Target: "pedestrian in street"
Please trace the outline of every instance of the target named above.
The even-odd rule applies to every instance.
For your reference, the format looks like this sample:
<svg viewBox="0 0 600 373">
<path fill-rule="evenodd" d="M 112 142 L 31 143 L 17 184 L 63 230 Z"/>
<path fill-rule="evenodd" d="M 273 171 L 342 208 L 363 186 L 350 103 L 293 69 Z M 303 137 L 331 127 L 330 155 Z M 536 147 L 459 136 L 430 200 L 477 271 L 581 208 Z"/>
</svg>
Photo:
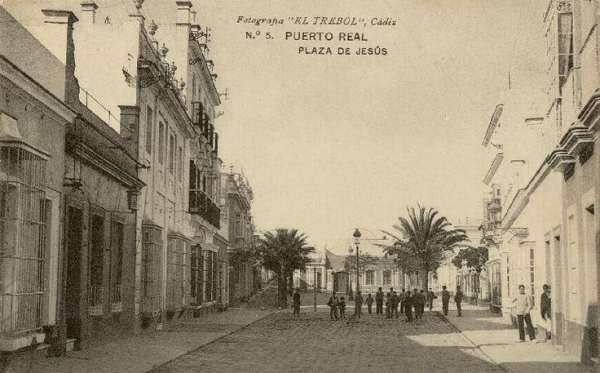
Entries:
<svg viewBox="0 0 600 373">
<path fill-rule="evenodd" d="M 389 291 L 386 296 L 385 302 L 385 306 L 386 318 L 388 318 L 388 320 L 391 316 L 391 295 Z"/>
<path fill-rule="evenodd" d="M 404 312 L 405 305 L 406 293 L 405 288 L 403 288 L 401 293 L 399 297 L 400 299 L 400 314 L 404 314 L 405 310 Z"/>
<path fill-rule="evenodd" d="M 345 298 L 342 296 L 339 301 L 340 319 L 345 319 L 345 311 L 346 307 Z"/>
<path fill-rule="evenodd" d="M 433 306 L 433 302 L 437 297 L 432 290 L 432 288 L 429 288 L 429 290 L 427 293 L 427 301 L 430 313 L 432 310 Z"/>
<path fill-rule="evenodd" d="M 366 299 L 366 303 L 368 307 L 368 314 L 372 314 L 372 305 L 374 300 L 371 294 L 369 293 Z"/>
<path fill-rule="evenodd" d="M 399 298 L 396 292 L 395 291 L 392 293 L 391 302 L 391 318 L 395 318 L 394 317 L 397 319 L 399 317 L 398 314 Z"/>
<path fill-rule="evenodd" d="M 541 296 L 540 305 L 541 317 L 543 321 L 543 326 L 546 331 L 546 339 L 551 339 L 551 331 L 552 327 L 551 318 L 552 313 L 551 306 L 551 287 L 547 284 L 543 284 L 543 292 Z"/>
<path fill-rule="evenodd" d="M 425 306 L 427 301 L 426 299 L 426 295 L 423 289 L 421 289 L 419 293 L 419 319 L 422 319 L 423 317 Z"/>
<path fill-rule="evenodd" d="M 413 306 L 414 312 L 413 310 L 415 320 L 419 319 L 419 306 L 420 302 L 419 297 L 419 293 L 417 288 L 414 288 L 413 291 L 412 296 L 412 300 L 411 302 Z"/>
<path fill-rule="evenodd" d="M 518 286 L 519 292 L 513 300 L 513 305 L 515 312 L 517 316 L 519 332 L 519 336 L 520 342 L 525 342 L 525 324 L 526 324 L 529 337 L 531 342 L 536 342 L 535 331 L 533 327 L 531 319 L 530 312 L 533 307 L 533 301 L 532 297 L 525 292 L 525 286 L 522 284 Z"/>
<path fill-rule="evenodd" d="M 448 315 L 448 309 L 450 298 L 450 294 L 446 287 L 447 286 L 442 286 L 442 295 L 441 293 L 442 301 L 442 305 L 444 317 Z"/>
<path fill-rule="evenodd" d="M 413 321 L 412 310 L 412 300 L 413 298 L 409 289 L 406 293 L 405 300 L 405 305 L 404 309 L 406 317 L 406 322 L 411 322 Z"/>
<path fill-rule="evenodd" d="M 357 293 L 355 299 L 355 315 L 359 318 L 361 317 L 362 311 L 363 298 L 360 291 L 357 291 Z"/>
<path fill-rule="evenodd" d="M 300 295 L 299 290 L 297 287 L 293 295 L 293 314 L 295 317 L 299 317 L 300 309 Z"/>
<path fill-rule="evenodd" d="M 384 295 L 381 287 L 379 287 L 377 292 L 376 293 L 375 297 L 376 305 L 376 314 L 383 314 L 383 305 Z"/>
<path fill-rule="evenodd" d="M 454 298 L 455 304 L 456 302 L 457 312 L 457 316 L 460 317 L 462 316 L 462 310 L 461 306 L 463 299 L 464 296 L 460 286 L 457 286 L 456 288 L 456 292 Z"/>
<path fill-rule="evenodd" d="M 333 320 L 338 320 L 338 305 L 339 301 L 334 291 L 332 295 L 329 299 L 328 304 L 330 308 L 330 319 Z"/>
</svg>

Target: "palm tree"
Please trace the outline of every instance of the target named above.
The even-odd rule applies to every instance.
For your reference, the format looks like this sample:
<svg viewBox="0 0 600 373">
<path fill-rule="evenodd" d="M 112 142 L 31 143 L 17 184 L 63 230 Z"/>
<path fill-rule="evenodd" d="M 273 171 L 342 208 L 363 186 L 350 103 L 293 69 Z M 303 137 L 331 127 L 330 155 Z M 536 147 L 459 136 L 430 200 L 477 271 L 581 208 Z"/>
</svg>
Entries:
<svg viewBox="0 0 600 373">
<path fill-rule="evenodd" d="M 383 247 L 386 253 L 397 256 L 400 267 L 409 273 L 419 271 L 423 273 L 423 279 L 424 289 L 428 289 L 428 276 L 430 272 L 435 272 L 439 267 L 447 250 L 452 250 L 455 246 L 469 240 L 464 230 L 453 228 L 450 222 L 435 209 L 418 206 L 418 212 L 413 208 L 407 209 L 408 218 L 399 217 L 400 225 L 396 224 L 392 227 L 401 235 L 383 231 L 395 240 L 393 245 Z"/>
<path fill-rule="evenodd" d="M 307 236 L 295 229 L 276 229 L 275 231 L 265 233 L 259 241 L 257 253 L 264 267 L 274 272 L 277 278 L 278 284 L 278 303 L 280 307 L 287 307 L 287 295 L 288 283 L 292 285 L 294 269 L 305 269 L 306 264 L 310 262 L 310 254 L 316 250 L 306 244 Z"/>
</svg>

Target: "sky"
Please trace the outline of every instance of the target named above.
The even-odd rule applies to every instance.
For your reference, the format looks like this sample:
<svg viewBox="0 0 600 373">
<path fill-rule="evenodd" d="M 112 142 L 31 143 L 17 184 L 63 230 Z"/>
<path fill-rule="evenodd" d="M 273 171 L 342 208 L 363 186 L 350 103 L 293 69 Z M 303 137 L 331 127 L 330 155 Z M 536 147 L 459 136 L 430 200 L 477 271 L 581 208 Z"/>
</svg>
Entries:
<svg viewBox="0 0 600 373">
<path fill-rule="evenodd" d="M 406 208 L 418 204 L 436 208 L 456 224 L 464 224 L 467 217 L 473 222 L 482 217 L 483 177 L 488 166 L 481 143 L 490 117 L 511 76 L 513 86 L 536 84 L 533 72 L 542 71 L 545 48 L 542 18 L 547 1 L 430 0 L 348 0 L 335 2 L 318 0 L 194 0 L 199 24 L 211 27 L 210 58 L 214 60 L 218 89 L 229 93 L 220 108 L 225 113 L 215 122 L 220 135 L 220 154 L 226 164 L 244 172 L 254 189 L 253 215 L 259 232 L 281 227 L 298 229 L 308 235 L 310 244 L 340 253 L 346 252 L 355 227 L 360 227 L 365 238 L 378 238 L 406 213 Z M 369 41 L 343 44 L 349 47 L 380 45 L 389 51 L 386 56 L 326 56 L 297 54 L 299 46 L 336 46 L 341 43 L 283 41 L 284 31 L 341 31 L 364 32 Z M 391 27 L 371 27 L 293 26 L 288 24 L 288 16 L 391 17 L 398 23 Z M 175 21 L 175 0 L 145 0 L 142 10 L 148 20 L 154 19 L 159 25 Z M 236 22 L 239 16 L 284 18 L 286 25 L 256 27 Z M 39 3 L 79 9 L 80 0 L 30 0 Z M 116 12 L 114 3 L 131 7 L 128 0 L 96 0 L 101 10 Z M 245 32 L 272 31 L 275 40 L 245 39 Z M 378 249 L 367 244 L 366 251 L 377 253 Z"/>
</svg>

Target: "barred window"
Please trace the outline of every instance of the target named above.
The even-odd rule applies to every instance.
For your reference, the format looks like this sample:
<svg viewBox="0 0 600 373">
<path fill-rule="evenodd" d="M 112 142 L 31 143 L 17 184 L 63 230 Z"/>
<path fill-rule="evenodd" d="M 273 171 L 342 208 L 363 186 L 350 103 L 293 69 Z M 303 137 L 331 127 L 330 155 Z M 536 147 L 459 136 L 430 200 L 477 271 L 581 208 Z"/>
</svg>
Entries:
<svg viewBox="0 0 600 373">
<path fill-rule="evenodd" d="M 366 285 L 373 285 L 374 283 L 374 274 L 375 274 L 373 270 L 367 270 L 366 273 Z"/>
<path fill-rule="evenodd" d="M 383 273 L 383 285 L 390 285 L 391 283 L 391 271 L 389 270 L 384 270 Z"/>
<path fill-rule="evenodd" d="M 167 271 L 168 287 L 167 289 L 168 305 L 169 310 L 177 310 L 182 308 L 185 304 L 185 298 L 187 286 L 185 279 L 188 272 L 186 256 L 186 246 L 184 242 L 181 238 L 169 238 L 167 247 L 168 253 Z"/>
<path fill-rule="evenodd" d="M 143 308 L 144 312 L 154 313 L 159 311 L 161 307 L 160 294 L 160 285 L 158 281 L 160 274 L 160 256 L 162 249 L 162 231 L 157 227 L 149 225 L 142 228 L 143 247 L 142 256 L 142 280 Z"/>
<path fill-rule="evenodd" d="M 119 222 L 113 221 L 111 229 L 111 247 L 112 245 L 111 254 L 111 260 L 113 277 L 112 282 L 111 296 L 112 312 L 122 312 L 122 291 L 123 255 L 124 225 Z"/>
<path fill-rule="evenodd" d="M 45 284 L 47 221 L 47 211 L 50 202 L 46 201 L 44 188 L 45 184 L 46 159 L 32 151 L 25 144 L 0 144 L 0 238 L 0 301 L 0 334 L 16 334 L 39 329 L 42 325 L 46 289 Z"/>
<path fill-rule="evenodd" d="M 191 285 L 190 283 L 191 290 L 192 304 L 198 305 L 204 302 L 204 261 L 203 252 L 201 249 L 200 245 L 194 245 L 191 250 Z"/>
<path fill-rule="evenodd" d="M 154 130 L 153 121 L 153 111 L 150 106 L 147 106 L 146 123 L 146 152 L 149 154 L 153 153 L 152 152 L 153 128 Z"/>
</svg>

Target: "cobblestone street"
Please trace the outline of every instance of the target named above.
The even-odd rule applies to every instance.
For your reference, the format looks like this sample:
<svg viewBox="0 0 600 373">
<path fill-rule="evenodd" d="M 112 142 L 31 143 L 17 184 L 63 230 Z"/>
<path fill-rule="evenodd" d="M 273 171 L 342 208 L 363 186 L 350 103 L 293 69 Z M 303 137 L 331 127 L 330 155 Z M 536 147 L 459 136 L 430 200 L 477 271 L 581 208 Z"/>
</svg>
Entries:
<svg viewBox="0 0 600 373">
<path fill-rule="evenodd" d="M 462 372 L 494 372 L 502 370 L 487 360 L 483 353 L 444 320 L 433 313 L 426 312 L 423 320 L 411 325 L 399 320 L 390 320 L 372 315 L 364 315 L 359 322 L 347 321 L 330 321 L 326 312 L 304 312 L 298 319 L 294 319 L 291 313 L 286 311 L 274 314 L 247 327 L 155 369 L 152 373 L 197 372 L 361 372 L 375 371 L 382 372 L 435 372 L 439 371 Z"/>
</svg>

